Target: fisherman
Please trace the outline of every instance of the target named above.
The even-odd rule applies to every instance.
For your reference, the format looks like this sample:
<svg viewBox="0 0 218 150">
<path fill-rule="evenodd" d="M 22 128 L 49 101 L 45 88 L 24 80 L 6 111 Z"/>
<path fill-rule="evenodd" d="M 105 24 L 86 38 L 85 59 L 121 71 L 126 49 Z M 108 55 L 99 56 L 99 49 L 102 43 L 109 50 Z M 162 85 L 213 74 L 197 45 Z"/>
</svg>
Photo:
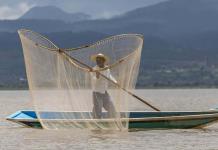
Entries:
<svg viewBox="0 0 218 150">
<path fill-rule="evenodd" d="M 110 70 L 106 64 L 109 60 L 104 54 L 98 53 L 100 54 L 94 55 L 91 58 L 92 61 L 96 62 L 96 66 L 94 68 L 93 66 L 94 73 L 92 73 L 92 80 L 93 98 L 93 105 L 94 103 L 93 110 L 93 117 L 96 118 L 102 118 L 102 108 L 104 108 L 108 113 L 108 117 L 110 118 L 114 117 L 116 111 L 113 103 L 111 100 L 110 95 L 109 95 L 107 90 L 108 88 L 108 82 L 111 82 L 100 75 L 101 74 L 105 76 L 114 82 L 117 83 L 117 82 L 113 76 L 111 75 Z"/>
</svg>

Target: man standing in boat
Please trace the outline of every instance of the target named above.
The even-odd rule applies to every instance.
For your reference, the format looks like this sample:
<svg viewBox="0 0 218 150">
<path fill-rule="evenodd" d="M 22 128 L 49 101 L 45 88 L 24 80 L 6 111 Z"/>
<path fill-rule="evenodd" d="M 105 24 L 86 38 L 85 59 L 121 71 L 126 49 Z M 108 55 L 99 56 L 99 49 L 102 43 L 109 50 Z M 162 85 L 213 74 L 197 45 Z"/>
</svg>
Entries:
<svg viewBox="0 0 218 150">
<path fill-rule="evenodd" d="M 108 110 L 108 116 L 110 117 L 114 117 L 116 111 L 113 103 L 111 100 L 110 96 L 107 91 L 108 87 L 108 82 L 110 82 L 99 74 L 99 72 L 114 82 L 117 83 L 117 82 L 113 76 L 111 75 L 110 70 L 106 64 L 109 60 L 104 54 L 98 53 L 100 54 L 94 55 L 91 58 L 91 60 L 96 62 L 96 66 L 94 68 L 93 66 L 94 73 L 92 73 L 92 80 L 93 98 L 93 117 L 96 118 L 102 118 L 102 108 L 104 108 L 107 112 Z"/>
</svg>

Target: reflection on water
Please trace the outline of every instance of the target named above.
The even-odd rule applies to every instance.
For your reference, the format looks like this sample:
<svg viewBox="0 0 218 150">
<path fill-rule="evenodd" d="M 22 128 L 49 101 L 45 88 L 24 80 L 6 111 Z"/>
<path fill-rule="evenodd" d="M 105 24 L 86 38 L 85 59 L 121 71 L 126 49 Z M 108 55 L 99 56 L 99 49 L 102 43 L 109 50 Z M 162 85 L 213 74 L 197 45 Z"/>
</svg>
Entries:
<svg viewBox="0 0 218 150">
<path fill-rule="evenodd" d="M 203 150 L 218 149 L 217 140 L 218 142 L 218 123 L 203 130 L 199 130 L 195 129 L 191 130 L 156 130 L 132 132 L 125 132 L 123 133 L 117 132 L 73 130 L 63 130 L 59 131 L 34 129 L 30 128 L 26 128 L 14 123 L 9 122 L 4 119 L 6 116 L 20 109 L 32 109 L 32 103 L 29 99 L 29 95 L 27 91 L 1 91 L 0 94 L 0 136 L 0 149 L 35 149 L 39 150 L 44 149 L 58 150 L 63 149 L 75 149 L 82 150 L 80 149 L 95 150 L 97 149 L 102 150 L 115 150 L 119 149 L 124 150 L 165 149 L 173 150 L 178 149 L 190 149 Z M 206 110 L 218 104 L 218 90 L 214 89 L 206 90 L 203 89 L 199 90 L 195 90 L 144 90 L 136 91 L 136 93 L 143 97 L 147 98 L 149 102 L 163 110 Z M 132 105 L 133 109 L 149 110 L 150 109 L 141 104 L 134 101 Z"/>
</svg>

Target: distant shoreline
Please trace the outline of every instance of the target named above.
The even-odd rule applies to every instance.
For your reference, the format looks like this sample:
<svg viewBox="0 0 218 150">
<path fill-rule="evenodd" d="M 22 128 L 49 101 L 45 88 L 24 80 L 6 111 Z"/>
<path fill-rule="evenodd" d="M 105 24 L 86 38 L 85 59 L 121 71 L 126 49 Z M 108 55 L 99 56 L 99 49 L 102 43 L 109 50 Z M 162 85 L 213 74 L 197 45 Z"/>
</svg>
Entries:
<svg viewBox="0 0 218 150">
<path fill-rule="evenodd" d="M 163 86 L 155 87 L 151 86 L 148 86 L 144 87 L 137 87 L 135 88 L 139 90 L 144 89 L 218 89 L 218 86 Z M 16 90 L 29 90 L 29 88 L 27 87 L 0 87 L 1 92 L 2 91 L 13 90 L 15 91 Z"/>
</svg>

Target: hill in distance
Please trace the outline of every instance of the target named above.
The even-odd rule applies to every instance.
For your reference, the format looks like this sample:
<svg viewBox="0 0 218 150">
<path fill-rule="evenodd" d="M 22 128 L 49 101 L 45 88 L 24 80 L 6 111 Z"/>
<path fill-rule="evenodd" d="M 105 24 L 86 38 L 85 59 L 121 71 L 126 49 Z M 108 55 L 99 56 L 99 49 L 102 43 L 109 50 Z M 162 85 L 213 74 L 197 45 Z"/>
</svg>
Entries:
<svg viewBox="0 0 218 150">
<path fill-rule="evenodd" d="M 20 19 L 28 19 L 45 20 L 60 20 L 66 22 L 72 22 L 70 23 L 81 21 L 87 20 L 91 19 L 91 16 L 83 13 L 68 13 L 57 7 L 53 6 L 45 6 L 41 7 L 34 7 L 28 11 L 22 16 L 21 15 Z"/>
<path fill-rule="evenodd" d="M 11 32 L 15 31 L 20 28 L 26 28 L 34 30 L 40 32 L 55 32 L 68 31 L 77 32 L 92 31 L 104 33 L 109 34 L 132 33 L 140 33 L 146 36 L 157 36 L 165 39 L 171 37 L 174 41 L 175 37 L 187 37 L 194 36 L 197 34 L 205 34 L 205 32 L 218 31 L 218 22 L 217 18 L 218 14 L 218 0 L 170 0 L 168 1 L 162 2 L 154 5 L 140 8 L 128 12 L 123 15 L 119 16 L 109 19 L 87 20 L 89 17 L 85 19 L 79 19 L 79 22 L 75 22 L 76 19 L 72 19 L 72 14 L 66 13 L 58 8 L 51 6 L 41 7 L 37 7 L 33 8 L 28 12 L 22 16 L 20 20 L 6 21 L 0 21 L 0 31 L 7 31 Z M 58 18 L 61 20 L 52 20 Z M 69 20 L 73 20 L 70 24 Z M 26 20 L 21 20 L 23 19 L 28 19 Z M 68 23 L 64 22 L 67 21 Z"/>
<path fill-rule="evenodd" d="M 139 33 L 144 35 L 144 42 L 139 78 L 140 87 L 149 86 L 158 86 L 162 85 L 167 86 L 206 85 L 218 87 L 218 12 L 218 0 L 171 0 L 159 3 L 152 6 L 142 7 L 110 19 L 87 20 L 71 23 L 67 23 L 61 20 L 41 19 L 24 19 L 5 21 L 0 21 L 0 49 L 1 53 L 0 58 L 0 78 L 4 79 L 5 83 L 0 83 L 0 87 L 10 83 L 16 77 L 23 77 L 25 73 L 20 42 L 16 30 L 20 28 L 27 28 L 46 35 L 61 47 L 72 47 L 94 42 L 107 36 L 122 33 Z"/>
</svg>

